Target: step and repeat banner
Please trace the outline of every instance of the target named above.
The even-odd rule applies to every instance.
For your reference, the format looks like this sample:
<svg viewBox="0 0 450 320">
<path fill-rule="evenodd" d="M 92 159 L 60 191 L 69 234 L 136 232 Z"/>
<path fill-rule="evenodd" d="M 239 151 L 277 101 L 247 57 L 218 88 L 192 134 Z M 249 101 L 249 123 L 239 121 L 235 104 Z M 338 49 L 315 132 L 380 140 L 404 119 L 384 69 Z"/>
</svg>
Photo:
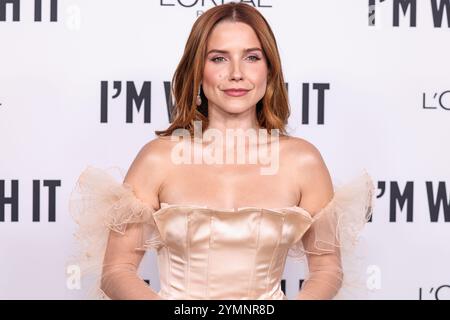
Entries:
<svg viewBox="0 0 450 320">
<path fill-rule="evenodd" d="M 127 169 L 141 147 L 155 137 L 154 131 L 169 126 L 170 83 L 193 23 L 206 9 L 229 1 L 169 0 L 0 0 L 0 299 L 79 299 L 85 297 L 87 289 L 76 285 L 74 270 L 66 270 L 66 262 L 75 250 L 74 232 L 77 227 L 69 214 L 68 199 L 80 173 L 88 165 L 104 168 L 115 166 Z M 291 106 L 288 133 L 312 142 L 322 152 L 335 184 L 342 184 L 366 169 L 374 179 L 376 192 L 373 220 L 367 224 L 361 238 L 365 283 L 369 291 L 368 299 L 450 299 L 450 31 L 450 0 L 299 0 L 254 0 L 245 2 L 257 8 L 269 21 L 277 39 Z M 281 284 L 288 297 L 293 298 L 303 280 L 303 264 L 289 257 Z M 138 272 L 156 289 L 160 290 L 156 252 L 147 252 Z"/>
</svg>

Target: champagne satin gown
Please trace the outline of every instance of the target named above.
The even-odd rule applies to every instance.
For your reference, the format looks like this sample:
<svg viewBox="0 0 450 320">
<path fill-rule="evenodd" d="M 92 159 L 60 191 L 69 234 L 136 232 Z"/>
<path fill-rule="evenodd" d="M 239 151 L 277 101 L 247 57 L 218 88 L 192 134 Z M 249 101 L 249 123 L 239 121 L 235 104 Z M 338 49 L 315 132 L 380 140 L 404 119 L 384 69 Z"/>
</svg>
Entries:
<svg viewBox="0 0 450 320">
<path fill-rule="evenodd" d="M 372 215 L 374 186 L 370 175 L 365 171 L 347 183 L 336 187 L 333 199 L 321 210 L 313 214 L 298 206 L 277 208 L 241 207 L 236 209 L 212 208 L 198 204 L 187 205 L 160 203 L 160 210 L 155 210 L 136 197 L 131 187 L 123 183 L 109 170 L 88 166 L 81 174 L 71 195 L 70 210 L 78 226 L 76 234 L 80 247 L 79 253 L 73 261 L 81 267 L 83 277 L 89 277 L 94 287 L 93 296 L 99 298 L 109 298 L 99 287 L 100 280 L 107 275 L 101 271 L 109 231 L 125 235 L 128 224 L 140 225 L 142 237 L 135 246 L 135 250 L 157 250 L 160 284 L 159 296 L 163 299 L 287 299 L 281 288 L 280 283 L 287 256 L 312 257 L 316 255 L 327 255 L 333 258 L 326 264 L 309 263 L 309 275 L 302 289 L 304 296 L 313 299 L 320 299 L 325 296 L 334 297 L 346 286 L 345 270 L 341 262 L 352 250 L 360 232 Z M 114 278 L 125 272 L 131 277 L 137 277 L 137 266 L 126 269 L 110 265 L 110 290 L 114 290 Z M 130 282 L 131 287 L 137 282 Z"/>
</svg>

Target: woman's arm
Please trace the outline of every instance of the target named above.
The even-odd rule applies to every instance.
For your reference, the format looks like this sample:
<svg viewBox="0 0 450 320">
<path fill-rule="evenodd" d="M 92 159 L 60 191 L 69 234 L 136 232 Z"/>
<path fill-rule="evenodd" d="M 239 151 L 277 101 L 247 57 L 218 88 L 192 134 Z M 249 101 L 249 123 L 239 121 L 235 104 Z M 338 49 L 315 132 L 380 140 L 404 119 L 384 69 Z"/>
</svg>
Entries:
<svg viewBox="0 0 450 320">
<path fill-rule="evenodd" d="M 302 240 L 308 263 L 309 274 L 296 298 L 297 299 L 331 299 L 336 295 L 342 285 L 343 275 L 339 248 L 337 246 L 332 252 L 316 254 L 320 251 L 315 247 L 317 238 L 325 232 L 333 234 L 327 234 L 327 238 L 332 238 L 337 229 L 333 225 L 334 222 L 330 219 L 329 221 L 316 221 L 304 235 Z M 301 195 L 300 206 L 310 212 L 313 216 L 326 206 L 332 200 L 334 193 L 332 180 L 327 167 L 318 149 L 310 143 L 307 143 L 302 153 L 307 156 L 303 158 L 300 171 L 301 175 L 300 179 L 301 183 Z M 329 218 L 325 217 L 322 220 Z"/>
<path fill-rule="evenodd" d="M 101 283 L 101 289 L 110 299 L 131 299 L 135 300 L 160 299 L 160 296 L 149 287 L 137 274 L 138 267 L 145 253 L 135 250 L 139 241 L 142 241 L 142 227 L 135 224 L 129 224 L 124 235 L 118 233 L 114 231 L 110 231 L 108 242 L 105 254 Z"/>
<path fill-rule="evenodd" d="M 343 276 L 341 264 L 338 254 L 325 254 L 323 255 L 307 255 L 309 270 L 309 275 L 302 287 L 296 298 L 300 300 L 311 299 L 318 299 L 322 300 L 331 299 L 337 294 L 342 284 Z"/>
<path fill-rule="evenodd" d="M 109 233 L 108 241 L 104 257 L 101 281 L 101 289 L 110 299 L 161 299 L 161 297 L 139 277 L 137 272 L 140 263 L 146 251 L 134 250 L 141 246 L 144 238 L 144 228 L 143 224 L 128 224 L 124 235 L 111 230 Z M 154 208 L 159 208 L 158 191 L 163 178 L 164 161 L 162 161 L 161 148 L 158 140 L 153 140 L 142 148 L 131 165 L 123 182 L 132 187 L 137 198 Z"/>
</svg>

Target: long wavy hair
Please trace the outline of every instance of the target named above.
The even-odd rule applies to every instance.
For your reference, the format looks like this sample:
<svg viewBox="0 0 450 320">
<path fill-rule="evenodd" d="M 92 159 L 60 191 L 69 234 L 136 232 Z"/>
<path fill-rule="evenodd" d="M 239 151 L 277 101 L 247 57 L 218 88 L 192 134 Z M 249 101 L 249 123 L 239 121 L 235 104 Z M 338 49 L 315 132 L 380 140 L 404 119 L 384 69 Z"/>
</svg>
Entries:
<svg viewBox="0 0 450 320">
<path fill-rule="evenodd" d="M 166 130 L 154 131 L 159 136 L 170 136 L 174 130 L 181 128 L 188 129 L 192 137 L 194 133 L 194 121 L 201 121 L 203 131 L 208 127 L 208 101 L 202 89 L 200 93 L 202 102 L 201 106 L 196 106 L 196 98 L 201 80 L 203 75 L 208 39 L 213 29 L 219 22 L 228 21 L 245 23 L 253 28 L 262 46 L 263 51 L 268 63 L 268 75 L 266 91 L 264 96 L 256 105 L 257 120 L 260 127 L 266 129 L 270 134 L 272 129 L 278 129 L 281 136 L 286 134 L 286 125 L 290 114 L 290 110 L 287 91 L 285 85 L 279 53 L 275 37 L 267 21 L 258 10 L 248 4 L 231 2 L 226 4 L 216 6 L 204 12 L 194 23 L 186 44 L 183 55 L 176 69 L 172 79 L 171 91 L 173 95 L 174 105 L 169 116 L 173 121 Z"/>
</svg>

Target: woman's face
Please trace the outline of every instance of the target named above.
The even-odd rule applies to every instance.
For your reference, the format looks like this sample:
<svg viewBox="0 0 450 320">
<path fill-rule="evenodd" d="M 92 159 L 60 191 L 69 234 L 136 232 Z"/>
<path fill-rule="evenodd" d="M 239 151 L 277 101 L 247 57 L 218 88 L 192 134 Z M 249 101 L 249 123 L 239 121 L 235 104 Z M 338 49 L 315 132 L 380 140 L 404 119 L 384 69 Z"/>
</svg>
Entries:
<svg viewBox="0 0 450 320">
<path fill-rule="evenodd" d="M 239 22 L 235 22 L 223 21 L 216 25 L 209 38 L 207 44 L 207 51 L 202 82 L 203 91 L 209 102 L 209 108 L 218 108 L 227 113 L 241 113 L 247 111 L 252 107 L 256 107 L 256 103 L 264 96 L 267 84 L 267 63 L 258 38 L 255 32 L 249 25 Z M 240 96 L 233 96 L 226 93 L 225 90 L 238 88 L 248 90 L 247 94 Z"/>
</svg>

